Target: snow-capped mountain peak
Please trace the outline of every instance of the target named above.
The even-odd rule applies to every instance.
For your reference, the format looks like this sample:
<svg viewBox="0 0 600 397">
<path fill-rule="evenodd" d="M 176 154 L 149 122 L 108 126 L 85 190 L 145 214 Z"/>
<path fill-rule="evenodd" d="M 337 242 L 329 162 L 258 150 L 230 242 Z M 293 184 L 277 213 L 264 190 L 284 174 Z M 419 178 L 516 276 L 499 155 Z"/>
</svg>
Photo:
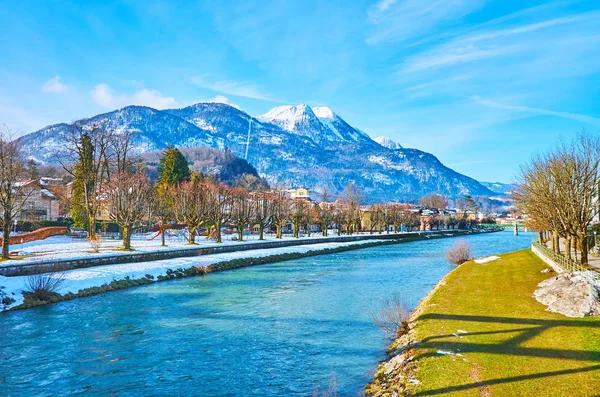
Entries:
<svg viewBox="0 0 600 397">
<path fill-rule="evenodd" d="M 333 119 L 337 117 L 336 115 L 330 108 L 326 107 L 315 107 L 313 108 L 312 109 L 314 114 L 320 119 Z"/>
<path fill-rule="evenodd" d="M 376 142 L 382 146 L 393 150 L 398 149 L 402 149 L 402 146 L 389 138 L 387 137 L 381 136 L 373 139 Z"/>
<path fill-rule="evenodd" d="M 314 142 L 318 143 L 327 140 L 327 130 L 319 120 L 309 105 L 300 104 L 295 106 L 291 105 L 277 106 L 265 114 L 259 117 L 259 120 L 275 124 L 288 131 L 311 138 Z"/>
</svg>

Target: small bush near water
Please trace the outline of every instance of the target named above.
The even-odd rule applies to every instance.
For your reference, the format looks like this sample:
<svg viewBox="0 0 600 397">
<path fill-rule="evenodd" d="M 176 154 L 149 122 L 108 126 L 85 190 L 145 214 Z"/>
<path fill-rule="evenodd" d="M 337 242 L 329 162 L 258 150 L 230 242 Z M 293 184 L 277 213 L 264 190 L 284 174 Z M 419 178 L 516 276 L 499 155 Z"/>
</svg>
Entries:
<svg viewBox="0 0 600 397">
<path fill-rule="evenodd" d="M 454 265 L 459 265 L 470 260 L 474 258 L 473 252 L 469 243 L 465 241 L 458 241 L 455 246 L 446 253 L 446 257 L 449 263 L 456 264 Z"/>
<path fill-rule="evenodd" d="M 36 300 L 42 302 L 51 302 L 61 295 L 57 292 L 64 281 L 62 275 L 39 274 L 37 275 L 29 276 L 26 281 L 26 287 L 28 291 L 24 293 L 24 296 L 32 300 Z"/>
<path fill-rule="evenodd" d="M 410 315 L 411 311 L 407 302 L 401 294 L 395 294 L 389 298 L 384 300 L 381 304 L 378 310 L 371 313 L 373 320 L 378 327 L 387 333 L 393 336 L 398 336 L 403 333 L 407 326 L 407 321 Z"/>
</svg>

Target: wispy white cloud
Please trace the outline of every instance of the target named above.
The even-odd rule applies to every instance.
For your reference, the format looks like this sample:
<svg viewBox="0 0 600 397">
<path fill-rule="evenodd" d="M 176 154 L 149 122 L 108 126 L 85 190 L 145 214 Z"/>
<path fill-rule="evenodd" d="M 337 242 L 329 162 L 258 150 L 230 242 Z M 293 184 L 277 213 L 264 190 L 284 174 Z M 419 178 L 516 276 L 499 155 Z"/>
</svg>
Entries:
<svg viewBox="0 0 600 397">
<path fill-rule="evenodd" d="M 62 82 L 62 78 L 59 76 L 55 76 L 44 83 L 41 88 L 43 92 L 50 93 L 64 93 L 68 91 L 68 87 Z"/>
<path fill-rule="evenodd" d="M 453 1 L 437 0 L 380 0 L 368 9 L 367 14 L 368 20 L 372 25 L 372 30 L 367 39 L 367 44 L 376 44 L 388 41 L 404 41 L 427 34 L 433 29 L 453 24 L 461 18 L 479 9 L 485 4 L 486 0 L 457 0 Z"/>
<path fill-rule="evenodd" d="M 206 76 L 195 76 L 188 79 L 190 83 L 219 93 L 241 97 L 270 101 L 275 101 L 274 97 L 270 94 L 263 92 L 259 87 L 252 83 L 229 80 L 210 81 Z"/>
<path fill-rule="evenodd" d="M 373 8 L 381 12 L 385 11 L 391 7 L 391 6 L 397 2 L 397 0 L 379 0 L 373 7 Z"/>
<path fill-rule="evenodd" d="M 563 118 L 570 119 L 593 125 L 600 126 L 600 118 L 598 118 L 582 114 L 550 110 L 532 107 L 524 106 L 509 105 L 500 103 L 490 100 L 483 99 L 478 96 L 472 96 L 471 99 L 477 103 L 491 108 L 509 110 L 519 112 L 531 113 L 539 115 L 544 115 Z"/>
<path fill-rule="evenodd" d="M 400 73 L 408 73 L 474 62 L 487 59 L 504 57 L 515 54 L 522 56 L 516 61 L 521 61 L 529 56 L 538 54 L 542 51 L 552 51 L 554 48 L 548 48 L 548 38 L 561 31 L 557 38 L 562 39 L 562 30 L 558 29 L 563 26 L 589 22 L 600 18 L 600 12 L 590 12 L 519 25 L 499 29 L 489 27 L 453 38 L 433 47 L 417 53 L 406 58 L 400 68 Z M 535 33 L 544 30 L 547 36 L 534 35 Z M 566 33 L 572 35 L 578 31 L 574 30 Z M 512 36 L 520 36 L 521 40 L 515 40 Z M 579 29 L 583 29 L 580 24 Z"/>
<path fill-rule="evenodd" d="M 165 96 L 156 90 L 150 90 L 145 88 L 137 91 L 133 95 L 122 94 L 118 94 L 107 84 L 102 83 L 97 85 L 91 90 L 90 94 L 95 103 L 107 108 L 117 108 L 132 105 L 148 106 L 153 108 L 160 109 L 175 107 L 177 106 L 177 102 L 174 97 Z"/>
</svg>

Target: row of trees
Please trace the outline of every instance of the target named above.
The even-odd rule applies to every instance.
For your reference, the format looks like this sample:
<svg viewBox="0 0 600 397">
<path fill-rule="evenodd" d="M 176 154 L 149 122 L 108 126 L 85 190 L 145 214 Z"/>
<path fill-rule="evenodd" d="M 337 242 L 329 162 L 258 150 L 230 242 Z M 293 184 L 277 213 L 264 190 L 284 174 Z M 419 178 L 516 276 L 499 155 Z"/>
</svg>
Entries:
<svg viewBox="0 0 600 397">
<path fill-rule="evenodd" d="M 550 152 L 538 156 L 521 167 L 517 190 L 514 197 L 519 208 L 528 216 L 527 225 L 531 229 L 539 232 L 541 242 L 551 241 L 553 250 L 560 255 L 563 248 L 567 258 L 572 259 L 572 251 L 581 253 L 580 260 L 583 265 L 588 263 L 588 227 L 599 210 L 597 205 L 600 155 L 600 140 L 597 135 L 584 131 L 571 141 L 563 143 Z M 565 242 L 561 250 L 561 239 Z"/>
<path fill-rule="evenodd" d="M 193 244 L 198 230 L 203 229 L 214 236 L 217 242 L 222 242 L 221 229 L 226 225 L 236 226 L 239 240 L 244 239 L 243 230 L 250 226 L 257 226 L 261 240 L 266 230 L 274 229 L 277 238 L 281 238 L 285 227 L 291 225 L 295 238 L 304 230 L 309 234 L 314 226 L 325 235 L 332 226 L 340 235 L 344 229 L 349 235 L 358 232 L 363 224 L 362 193 L 354 184 L 348 185 L 338 200 L 332 202 L 325 190 L 319 205 L 304 199 L 290 200 L 277 190 L 262 190 L 250 192 L 243 188 L 227 186 L 214 178 L 190 170 L 186 159 L 179 150 L 171 147 L 164 150 L 158 165 L 158 180 L 154 184 L 149 180 L 144 163 L 131 154 L 134 135 L 131 131 L 115 131 L 100 123 L 85 126 L 77 123 L 70 126 L 64 140 L 64 150 L 56 155 L 56 160 L 73 181 L 69 204 L 70 214 L 77 226 L 87 229 L 89 238 L 96 241 L 97 219 L 100 214 L 107 214 L 121 228 L 124 248 L 131 249 L 131 237 L 135 229 L 143 225 L 158 225 L 162 235 L 162 244 L 165 245 L 164 231 L 175 223 L 187 226 L 189 242 Z M 17 181 L 37 173 L 35 164 L 24 162 L 17 143 L 6 135 L 0 137 L 0 205 L 3 211 L 2 228 L 7 232 L 25 202 Z M 420 216 L 410 205 L 383 204 L 370 207 L 370 231 L 382 233 L 393 228 L 397 232 L 403 224 L 409 230 L 421 224 Z M 430 207 L 441 207 L 447 205 L 447 199 L 433 195 L 425 199 Z M 9 240 L 4 238 L 3 257 L 8 257 Z M 432 217 L 431 222 L 439 225 L 441 221 Z"/>
</svg>

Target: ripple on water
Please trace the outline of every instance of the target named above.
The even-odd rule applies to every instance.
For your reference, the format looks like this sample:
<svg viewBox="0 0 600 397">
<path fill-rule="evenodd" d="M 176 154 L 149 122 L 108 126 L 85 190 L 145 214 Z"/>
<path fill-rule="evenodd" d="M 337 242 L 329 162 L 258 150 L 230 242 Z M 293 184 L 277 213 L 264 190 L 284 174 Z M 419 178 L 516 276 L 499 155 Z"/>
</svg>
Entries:
<svg viewBox="0 0 600 397">
<path fill-rule="evenodd" d="M 308 396 L 315 389 L 326 390 L 332 381 L 337 385 L 341 395 L 359 395 L 384 354 L 388 340 L 373 324 L 370 314 L 384 298 L 399 291 L 416 304 L 452 267 L 445 262 L 444 253 L 456 240 L 444 239 L 385 246 L 289 261 L 170 281 L 24 311 L 2 314 L 0 324 L 0 387 L 7 396 L 77 394 L 255 396 L 275 395 Z M 478 257 L 526 248 L 534 236 L 523 233 L 518 237 L 505 233 L 467 237 Z"/>
</svg>

